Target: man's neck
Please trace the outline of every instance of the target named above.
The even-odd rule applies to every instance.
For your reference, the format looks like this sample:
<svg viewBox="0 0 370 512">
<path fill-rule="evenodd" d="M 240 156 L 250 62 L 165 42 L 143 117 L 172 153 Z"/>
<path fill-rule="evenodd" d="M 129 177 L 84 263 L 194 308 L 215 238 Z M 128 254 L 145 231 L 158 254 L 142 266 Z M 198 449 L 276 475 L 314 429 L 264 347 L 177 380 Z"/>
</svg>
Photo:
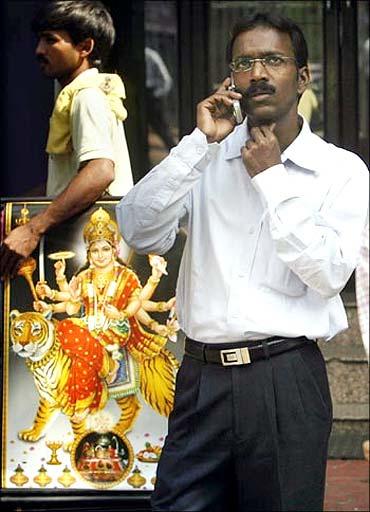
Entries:
<svg viewBox="0 0 370 512">
<path fill-rule="evenodd" d="M 293 142 L 300 132 L 303 122 L 300 116 L 296 115 L 294 119 L 284 119 L 276 123 L 276 126 L 274 132 L 279 142 L 280 148 L 282 152 Z"/>
<path fill-rule="evenodd" d="M 274 134 L 275 134 L 278 140 L 280 147 L 282 153 L 294 140 L 299 134 L 303 124 L 302 118 L 297 114 L 297 111 L 291 113 L 287 116 L 275 122 Z M 248 122 L 248 130 L 253 126 L 253 122 Z M 272 124 L 272 121 L 264 123 L 264 124 L 268 125 Z"/>
<path fill-rule="evenodd" d="M 82 73 L 92 67 L 88 62 L 83 62 L 80 66 L 68 75 L 62 77 L 58 79 L 58 83 L 59 82 L 61 87 L 63 88 L 70 83 Z"/>
</svg>

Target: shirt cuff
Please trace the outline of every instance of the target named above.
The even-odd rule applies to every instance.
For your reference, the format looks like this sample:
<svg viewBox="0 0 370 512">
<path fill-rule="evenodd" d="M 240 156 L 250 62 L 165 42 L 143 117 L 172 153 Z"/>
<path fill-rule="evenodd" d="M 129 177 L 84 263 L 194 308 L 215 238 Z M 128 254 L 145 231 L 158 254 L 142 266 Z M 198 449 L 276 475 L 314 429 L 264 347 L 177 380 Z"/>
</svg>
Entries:
<svg viewBox="0 0 370 512">
<path fill-rule="evenodd" d="M 183 137 L 177 146 L 171 150 L 170 155 L 177 158 L 187 165 L 190 168 L 195 168 L 199 170 L 203 170 L 220 148 L 218 143 L 213 143 L 209 144 L 207 141 L 206 136 L 200 129 L 196 127 L 190 135 Z"/>
<path fill-rule="evenodd" d="M 275 209 L 278 205 L 287 200 L 298 196 L 295 192 L 289 175 L 283 164 L 277 164 L 261 172 L 251 179 L 254 186 L 259 193 L 269 210 Z"/>
<path fill-rule="evenodd" d="M 85 151 L 78 155 L 77 156 L 77 161 L 79 164 L 83 162 L 92 160 L 97 159 L 105 159 L 112 160 L 115 164 L 115 159 L 114 155 L 112 151 L 107 149 L 106 150 L 102 149 L 100 150 L 89 150 Z"/>
</svg>

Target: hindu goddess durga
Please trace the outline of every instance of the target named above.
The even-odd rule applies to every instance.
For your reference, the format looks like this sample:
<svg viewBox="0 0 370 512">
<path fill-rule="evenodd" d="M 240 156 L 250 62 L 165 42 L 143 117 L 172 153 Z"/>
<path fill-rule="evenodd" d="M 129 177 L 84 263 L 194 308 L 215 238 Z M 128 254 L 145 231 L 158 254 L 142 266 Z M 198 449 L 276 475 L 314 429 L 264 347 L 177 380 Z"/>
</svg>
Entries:
<svg viewBox="0 0 370 512">
<path fill-rule="evenodd" d="M 174 307 L 175 298 L 165 302 L 154 302 L 150 300 L 166 268 L 166 261 L 158 256 L 148 256 L 153 271 L 143 288 L 136 274 L 118 258 L 118 246 L 120 239 L 117 225 L 103 208 L 99 208 L 91 216 L 83 231 L 83 235 L 87 250 L 87 263 L 68 284 L 65 274 L 65 261 L 56 261 L 55 271 L 58 290 L 53 289 L 45 282 L 36 283 L 36 291 L 40 299 L 50 299 L 51 303 L 40 300 L 34 302 L 34 310 L 44 313 L 66 313 L 69 317 L 57 322 L 57 334 L 63 348 L 72 361 L 71 370 L 65 389 L 65 412 L 81 420 L 88 414 L 102 409 L 108 398 L 108 385 L 116 381 L 118 372 L 125 372 L 126 386 L 121 387 L 121 395 L 127 397 L 135 395 L 139 385 L 140 366 L 148 360 L 160 355 L 169 335 L 177 328 L 171 321 L 166 325 L 160 324 L 151 318 L 147 311 L 168 311 Z M 167 415 L 166 406 L 157 403 L 157 411 Z M 117 390 L 115 398 L 121 398 Z"/>
</svg>

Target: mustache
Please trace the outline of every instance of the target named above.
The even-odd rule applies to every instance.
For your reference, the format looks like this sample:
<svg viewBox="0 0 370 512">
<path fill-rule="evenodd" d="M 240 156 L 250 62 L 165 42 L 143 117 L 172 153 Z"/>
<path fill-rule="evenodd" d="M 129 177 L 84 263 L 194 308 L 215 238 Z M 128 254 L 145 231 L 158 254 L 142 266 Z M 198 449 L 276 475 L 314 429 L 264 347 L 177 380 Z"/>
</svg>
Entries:
<svg viewBox="0 0 370 512">
<path fill-rule="evenodd" d="M 260 81 L 262 82 L 257 82 L 253 83 L 245 90 L 244 91 L 235 89 L 238 90 L 236 91 L 242 94 L 243 98 L 247 99 L 254 96 L 258 94 L 273 94 L 276 92 L 276 88 L 272 85 L 264 81 Z"/>
</svg>

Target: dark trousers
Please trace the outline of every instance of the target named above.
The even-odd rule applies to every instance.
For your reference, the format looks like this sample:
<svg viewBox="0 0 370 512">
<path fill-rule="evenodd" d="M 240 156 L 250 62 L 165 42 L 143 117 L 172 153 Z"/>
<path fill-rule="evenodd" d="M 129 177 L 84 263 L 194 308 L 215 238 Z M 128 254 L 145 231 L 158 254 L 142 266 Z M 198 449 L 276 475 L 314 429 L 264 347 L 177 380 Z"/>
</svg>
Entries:
<svg viewBox="0 0 370 512">
<path fill-rule="evenodd" d="M 321 511 L 323 506 L 328 439 L 332 422 L 332 408 L 325 363 L 316 342 L 300 348 L 246 365 L 226 367 L 199 361 L 185 356 L 177 377 L 175 405 L 169 419 L 169 430 L 158 467 L 156 485 L 152 495 L 152 511 L 170 511 L 177 512 L 194 511 L 227 512 L 266 511 Z"/>
</svg>

